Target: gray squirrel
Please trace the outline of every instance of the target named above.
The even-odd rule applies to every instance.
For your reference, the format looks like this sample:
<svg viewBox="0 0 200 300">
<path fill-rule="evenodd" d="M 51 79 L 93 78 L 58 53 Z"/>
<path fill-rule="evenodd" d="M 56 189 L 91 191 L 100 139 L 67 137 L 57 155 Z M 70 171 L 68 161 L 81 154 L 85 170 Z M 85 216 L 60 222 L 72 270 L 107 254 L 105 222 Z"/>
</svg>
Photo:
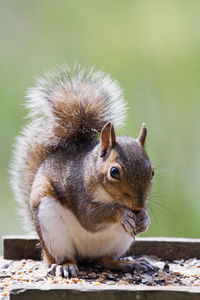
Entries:
<svg viewBox="0 0 200 300">
<path fill-rule="evenodd" d="M 49 273 L 65 277 L 78 277 L 78 268 L 77 264 L 84 260 L 99 264 L 104 267 L 125 272 L 131 272 L 135 269 L 154 270 L 153 266 L 143 259 L 136 259 L 132 261 L 124 261 L 117 259 L 129 249 L 136 235 L 147 230 L 150 221 L 147 209 L 147 200 L 151 189 L 154 171 L 144 147 L 147 131 L 146 125 L 143 123 L 137 139 L 129 137 L 116 137 L 114 128 L 123 125 L 126 117 L 126 107 L 121 90 L 117 82 L 111 79 L 109 75 L 93 69 L 82 69 L 76 64 L 71 69 L 67 66 L 58 67 L 46 73 L 44 77 L 37 80 L 37 85 L 28 91 L 26 106 L 30 111 L 29 116 L 32 120 L 23 130 L 21 135 L 17 138 L 11 170 L 11 182 L 16 198 L 25 207 L 39 237 L 44 260 L 50 265 Z"/>
</svg>

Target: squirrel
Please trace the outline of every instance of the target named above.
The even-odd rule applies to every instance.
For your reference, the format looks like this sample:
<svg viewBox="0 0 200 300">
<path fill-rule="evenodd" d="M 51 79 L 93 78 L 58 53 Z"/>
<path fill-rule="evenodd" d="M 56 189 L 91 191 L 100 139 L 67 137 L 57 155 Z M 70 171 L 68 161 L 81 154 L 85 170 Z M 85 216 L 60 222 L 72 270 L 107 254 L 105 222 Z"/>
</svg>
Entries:
<svg viewBox="0 0 200 300">
<path fill-rule="evenodd" d="M 153 270 L 153 266 L 143 259 L 135 259 L 131 261 L 124 261 L 119 258 L 128 251 L 137 234 L 147 230 L 150 220 L 147 210 L 147 200 L 151 190 L 154 172 L 153 167 L 145 150 L 145 143 L 147 132 L 146 124 L 142 124 L 138 138 L 125 137 L 116 137 L 115 128 L 124 125 L 127 107 L 124 101 L 122 91 L 116 81 L 102 71 L 97 71 L 93 68 L 89 69 L 82 69 L 79 65 L 75 65 L 71 68 L 67 66 L 57 67 L 51 71 L 47 71 L 43 78 L 38 78 L 36 87 L 29 89 L 25 105 L 30 111 L 29 116 L 31 120 L 16 140 L 11 170 L 11 184 L 16 198 L 26 210 L 39 237 L 43 258 L 49 266 L 49 274 L 66 277 L 78 277 L 78 264 L 82 261 L 87 261 L 99 264 L 103 267 L 124 272 L 131 272 L 136 269 Z"/>
</svg>

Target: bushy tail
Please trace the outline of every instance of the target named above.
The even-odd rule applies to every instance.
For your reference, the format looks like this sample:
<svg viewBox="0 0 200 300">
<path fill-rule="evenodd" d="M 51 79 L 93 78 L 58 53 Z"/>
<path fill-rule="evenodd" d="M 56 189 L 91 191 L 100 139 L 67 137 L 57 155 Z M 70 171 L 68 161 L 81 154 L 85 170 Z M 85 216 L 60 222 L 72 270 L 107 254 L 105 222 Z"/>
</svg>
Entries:
<svg viewBox="0 0 200 300">
<path fill-rule="evenodd" d="M 126 106 L 123 99 L 122 92 L 117 82 L 112 80 L 110 76 L 101 71 L 82 69 L 76 64 L 71 70 L 68 66 L 58 67 L 52 71 L 48 71 L 43 78 L 38 78 L 36 86 L 28 91 L 26 105 L 29 110 L 29 116 L 32 120 L 23 131 L 21 136 L 17 138 L 11 169 L 11 181 L 17 200 L 28 203 L 31 187 L 35 173 L 43 160 L 59 145 L 63 146 L 67 143 L 81 139 L 86 139 L 94 137 L 100 131 L 107 121 L 113 122 L 114 126 L 119 126 L 123 125 L 125 118 Z"/>
</svg>

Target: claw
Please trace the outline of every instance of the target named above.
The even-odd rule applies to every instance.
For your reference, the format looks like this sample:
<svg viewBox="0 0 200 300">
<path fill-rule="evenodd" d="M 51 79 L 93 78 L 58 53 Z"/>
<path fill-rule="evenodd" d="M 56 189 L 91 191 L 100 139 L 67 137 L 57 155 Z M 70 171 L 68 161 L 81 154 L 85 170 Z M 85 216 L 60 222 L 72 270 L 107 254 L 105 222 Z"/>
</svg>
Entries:
<svg viewBox="0 0 200 300">
<path fill-rule="evenodd" d="M 150 219 L 148 213 L 146 209 L 144 209 L 136 213 L 136 218 L 137 234 L 138 234 L 142 232 L 145 232 L 148 228 L 150 223 Z"/>
<path fill-rule="evenodd" d="M 57 264 L 54 264 L 50 265 L 47 271 L 47 275 L 55 275 Z"/>
<path fill-rule="evenodd" d="M 124 227 L 125 231 L 127 231 L 133 238 L 136 235 L 137 229 L 135 221 L 136 221 L 136 217 L 134 213 L 130 210 L 129 209 L 125 209 L 124 212 L 124 214 L 121 220 L 122 226 Z"/>
<path fill-rule="evenodd" d="M 78 275 L 79 270 L 78 269 L 77 265 L 73 264 L 66 264 L 62 265 L 52 264 L 49 268 L 47 273 L 48 275 L 52 275 L 58 277 L 60 276 L 66 278 L 76 278 Z"/>
<path fill-rule="evenodd" d="M 69 272 L 69 273 L 71 276 L 69 277 L 76 278 L 78 275 L 78 269 L 76 265 L 70 265 L 68 266 Z"/>
<path fill-rule="evenodd" d="M 70 277 L 69 274 L 68 267 L 63 267 L 63 277 L 65 278 L 69 278 Z"/>
<path fill-rule="evenodd" d="M 63 273 L 63 267 L 60 265 L 59 264 L 56 268 L 55 276 L 58 277 L 62 277 Z"/>
<path fill-rule="evenodd" d="M 144 259 L 137 259 L 131 263 L 132 269 L 133 270 L 146 272 L 153 271 L 158 271 L 159 268 L 158 267 L 151 264 L 146 260 Z"/>
</svg>

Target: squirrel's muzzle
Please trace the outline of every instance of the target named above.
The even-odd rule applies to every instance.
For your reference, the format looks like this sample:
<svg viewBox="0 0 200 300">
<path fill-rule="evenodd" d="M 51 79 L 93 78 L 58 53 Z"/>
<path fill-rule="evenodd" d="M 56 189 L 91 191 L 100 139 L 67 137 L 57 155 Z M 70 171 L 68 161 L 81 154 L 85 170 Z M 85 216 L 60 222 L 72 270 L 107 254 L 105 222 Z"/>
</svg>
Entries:
<svg viewBox="0 0 200 300">
<path fill-rule="evenodd" d="M 132 210 L 140 210 L 146 208 L 146 199 L 147 201 L 146 195 L 140 194 L 138 195 L 136 196 L 138 197 L 134 197 L 133 205 Z"/>
</svg>

